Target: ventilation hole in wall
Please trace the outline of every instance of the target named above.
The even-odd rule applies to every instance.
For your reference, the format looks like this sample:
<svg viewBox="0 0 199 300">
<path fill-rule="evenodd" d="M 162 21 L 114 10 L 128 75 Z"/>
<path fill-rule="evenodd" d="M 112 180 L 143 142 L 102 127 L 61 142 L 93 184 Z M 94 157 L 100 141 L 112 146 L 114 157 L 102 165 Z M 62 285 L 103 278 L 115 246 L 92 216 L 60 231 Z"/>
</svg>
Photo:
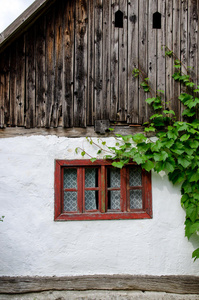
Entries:
<svg viewBox="0 0 199 300">
<path fill-rule="evenodd" d="M 153 29 L 161 29 L 161 13 L 157 12 L 156 11 L 153 15 Z"/>
<path fill-rule="evenodd" d="M 123 28 L 123 14 L 119 9 L 115 14 L 115 27 L 119 28 Z"/>
</svg>

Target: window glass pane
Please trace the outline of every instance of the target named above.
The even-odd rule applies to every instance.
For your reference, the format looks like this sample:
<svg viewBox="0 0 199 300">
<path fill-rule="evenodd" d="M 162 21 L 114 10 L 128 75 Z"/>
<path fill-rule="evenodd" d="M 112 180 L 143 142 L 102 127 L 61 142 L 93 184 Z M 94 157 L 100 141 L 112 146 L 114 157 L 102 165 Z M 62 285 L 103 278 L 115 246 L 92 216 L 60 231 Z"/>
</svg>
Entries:
<svg viewBox="0 0 199 300">
<path fill-rule="evenodd" d="M 130 168 L 129 177 L 129 185 L 132 186 L 141 186 L 142 184 L 142 171 L 140 167 L 132 167 L 134 168 Z"/>
<path fill-rule="evenodd" d="M 65 168 L 64 171 L 64 189 L 69 188 L 77 188 L 77 169 L 71 169 Z"/>
<path fill-rule="evenodd" d="M 98 192 L 96 191 L 85 191 L 85 209 L 88 210 L 94 210 L 98 209 Z"/>
<path fill-rule="evenodd" d="M 77 211 L 77 192 L 64 192 L 64 211 L 70 212 L 73 211 Z"/>
<path fill-rule="evenodd" d="M 98 169 L 96 168 L 86 168 L 85 171 L 85 187 L 97 187 L 98 185 Z"/>
<path fill-rule="evenodd" d="M 142 209 L 142 190 L 130 190 L 130 209 Z"/>
<path fill-rule="evenodd" d="M 108 209 L 118 210 L 119 209 L 120 211 L 120 191 L 109 191 L 108 194 Z"/>
<path fill-rule="evenodd" d="M 108 168 L 107 171 L 107 177 L 108 187 L 110 187 L 119 188 L 120 186 L 120 170 L 117 168 Z"/>
</svg>

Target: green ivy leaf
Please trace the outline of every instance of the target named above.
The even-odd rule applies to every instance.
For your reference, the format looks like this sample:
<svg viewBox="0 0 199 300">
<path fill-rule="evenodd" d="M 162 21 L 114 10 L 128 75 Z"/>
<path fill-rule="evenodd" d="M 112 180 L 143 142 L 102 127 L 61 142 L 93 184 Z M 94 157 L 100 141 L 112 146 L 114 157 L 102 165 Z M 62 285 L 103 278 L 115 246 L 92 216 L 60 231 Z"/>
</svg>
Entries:
<svg viewBox="0 0 199 300">
<path fill-rule="evenodd" d="M 94 158 L 91 158 L 90 160 L 92 163 L 96 161 L 98 159 Z"/>
<path fill-rule="evenodd" d="M 178 163 L 184 167 L 185 168 L 186 168 L 192 163 L 190 161 L 183 157 L 179 157 L 178 159 Z"/>
<path fill-rule="evenodd" d="M 198 182 L 199 180 L 199 172 L 197 172 L 193 174 L 190 179 L 190 182 Z"/>
<path fill-rule="evenodd" d="M 196 221 L 197 217 L 197 209 L 196 205 L 192 204 L 190 205 L 186 208 L 186 217 L 189 218 L 190 218 L 190 220 L 194 223 Z"/>
<path fill-rule="evenodd" d="M 189 237 L 187 238 L 189 239 L 193 233 L 194 233 L 199 230 L 199 223 L 198 221 L 194 223 L 191 222 L 186 225 L 185 230 L 185 236 Z"/>
<path fill-rule="evenodd" d="M 82 157 L 84 157 L 86 153 L 84 152 L 86 151 L 82 151 L 81 154 Z"/>
<path fill-rule="evenodd" d="M 159 152 L 161 153 L 154 153 L 154 159 L 156 162 L 159 161 L 165 161 L 168 156 L 168 153 L 164 151 Z"/>
<path fill-rule="evenodd" d="M 147 139 L 143 134 L 139 133 L 137 134 L 135 134 L 132 138 L 135 143 L 139 143 L 143 141 L 146 141 Z"/>
<path fill-rule="evenodd" d="M 199 258 L 199 248 L 195 250 L 192 254 L 192 258 L 194 258 L 194 261 Z"/>
<path fill-rule="evenodd" d="M 124 165 L 124 162 L 122 161 L 118 161 L 120 162 L 113 162 L 112 164 L 114 167 L 122 169 Z"/>
<path fill-rule="evenodd" d="M 180 139 L 180 141 L 185 141 L 189 139 L 190 137 L 190 135 L 188 134 L 184 134 Z"/>
<path fill-rule="evenodd" d="M 154 97 L 150 98 L 148 98 L 144 101 L 149 104 L 150 104 L 154 102 L 156 98 Z"/>
<path fill-rule="evenodd" d="M 166 114 L 170 114 L 175 115 L 175 112 L 172 110 L 164 110 L 163 113 Z"/>
<path fill-rule="evenodd" d="M 174 165 L 169 162 L 165 162 L 164 167 L 168 172 L 173 172 L 175 169 L 175 165 Z"/>
<path fill-rule="evenodd" d="M 142 166 L 145 170 L 149 172 L 150 171 L 154 168 L 154 163 L 151 161 L 149 160 L 143 164 L 142 165 Z"/>
</svg>

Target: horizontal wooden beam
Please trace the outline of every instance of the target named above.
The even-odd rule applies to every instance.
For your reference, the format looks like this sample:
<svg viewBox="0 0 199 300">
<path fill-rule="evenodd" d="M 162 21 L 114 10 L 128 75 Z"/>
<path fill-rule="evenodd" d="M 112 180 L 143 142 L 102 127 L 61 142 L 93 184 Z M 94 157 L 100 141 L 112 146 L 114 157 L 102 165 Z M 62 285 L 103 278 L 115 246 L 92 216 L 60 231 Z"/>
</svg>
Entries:
<svg viewBox="0 0 199 300">
<path fill-rule="evenodd" d="M 143 132 L 144 128 L 141 126 L 137 126 L 133 127 L 129 126 L 110 126 L 115 129 L 113 130 L 115 131 L 111 132 L 101 135 L 95 132 L 94 127 L 92 126 L 88 126 L 90 127 L 82 128 L 77 127 L 65 129 L 61 127 L 55 128 L 57 129 L 52 128 L 50 129 L 40 128 L 26 129 L 22 127 L 8 127 L 4 129 L 0 129 L 0 138 L 7 138 L 19 136 L 43 135 L 45 136 L 50 135 L 55 135 L 61 137 L 88 137 L 86 136 L 95 137 L 110 137 L 117 133 L 118 134 L 126 135 L 133 134 L 140 132 Z"/>
<path fill-rule="evenodd" d="M 85 276 L 63 277 L 0 277 L 0 294 L 12 294 L 36 292 L 50 291 L 70 291 L 101 290 L 134 290 L 149 291 L 164 292 L 180 294 L 199 294 L 199 276 L 143 276 L 121 275 L 95 275 L 93 276 Z"/>
</svg>

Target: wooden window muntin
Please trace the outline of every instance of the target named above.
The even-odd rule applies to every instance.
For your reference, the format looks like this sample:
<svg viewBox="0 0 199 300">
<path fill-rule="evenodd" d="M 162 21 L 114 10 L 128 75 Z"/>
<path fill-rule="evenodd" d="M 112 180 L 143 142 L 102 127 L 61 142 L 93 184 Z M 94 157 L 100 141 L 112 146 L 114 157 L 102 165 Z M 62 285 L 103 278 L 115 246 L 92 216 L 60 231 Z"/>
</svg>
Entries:
<svg viewBox="0 0 199 300">
<path fill-rule="evenodd" d="M 108 200 L 107 177 L 107 167 L 111 167 L 111 160 L 110 162 L 103 160 L 98 160 L 93 163 L 89 160 L 79 160 L 71 161 L 57 160 L 55 164 L 55 214 L 54 218 L 56 221 L 67 220 L 99 220 L 122 219 L 135 219 L 152 218 L 152 205 L 151 182 L 151 173 L 142 170 L 142 186 L 137 186 L 135 187 L 129 186 L 129 170 L 131 166 L 136 166 L 136 163 L 132 163 L 120 170 L 120 202 L 121 210 L 108 210 L 107 207 Z M 63 190 L 63 173 L 64 168 L 73 168 L 77 169 L 77 191 L 78 194 L 77 199 L 77 212 L 65 212 L 63 209 L 64 205 Z M 90 168 L 88 167 L 98 168 L 98 187 L 91 188 L 91 190 L 95 190 L 98 191 L 98 209 L 89 211 L 85 209 L 85 198 L 84 193 L 85 189 L 84 184 L 85 169 Z M 130 209 L 130 203 L 129 192 L 134 189 L 142 189 L 142 209 Z M 86 188 L 86 189 L 90 190 L 90 188 Z"/>
</svg>

